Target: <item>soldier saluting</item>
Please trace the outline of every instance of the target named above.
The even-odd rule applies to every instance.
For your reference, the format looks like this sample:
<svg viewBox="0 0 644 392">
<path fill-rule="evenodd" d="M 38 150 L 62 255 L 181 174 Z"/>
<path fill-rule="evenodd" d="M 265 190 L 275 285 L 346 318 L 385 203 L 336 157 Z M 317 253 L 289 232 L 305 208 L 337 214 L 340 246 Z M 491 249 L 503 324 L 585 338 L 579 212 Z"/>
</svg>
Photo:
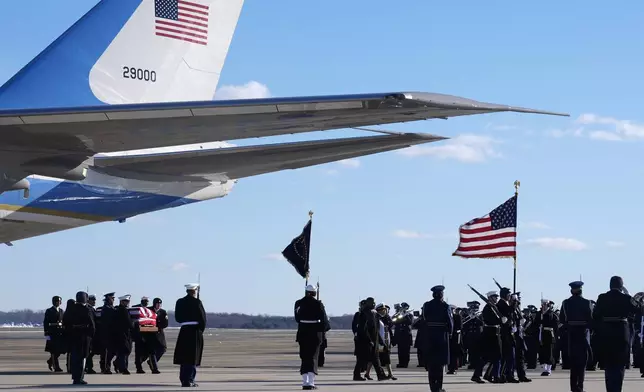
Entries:
<svg viewBox="0 0 644 392">
<path fill-rule="evenodd" d="M 601 365 L 604 365 L 606 390 L 610 392 L 617 392 L 622 390 L 625 368 L 630 363 L 630 330 L 628 322 L 628 318 L 641 311 L 641 306 L 631 296 L 627 294 L 621 277 L 613 276 L 610 280 L 610 291 L 599 295 L 593 313 L 593 317 L 596 328 Z"/>
<path fill-rule="evenodd" d="M 570 366 L 570 382 L 571 392 L 583 392 L 583 386 L 586 366 L 589 358 L 588 354 L 591 350 L 590 341 L 590 331 L 592 323 L 592 306 L 591 302 L 582 296 L 582 290 L 583 282 L 580 281 L 570 282 L 571 292 L 572 296 L 562 302 L 559 322 L 565 327 L 567 346 L 562 348 L 567 352 L 568 361 Z"/>
<path fill-rule="evenodd" d="M 317 290 L 313 285 L 307 285 L 305 291 L 305 296 L 294 303 L 294 313 L 295 319 L 298 324 L 298 328 L 296 336 L 296 341 L 299 345 L 299 353 L 301 361 L 300 373 L 302 376 L 302 390 L 309 390 L 316 389 L 315 384 L 315 377 L 317 374 L 319 351 L 325 329 L 327 317 L 324 306 L 321 301 L 315 298 Z"/>
</svg>

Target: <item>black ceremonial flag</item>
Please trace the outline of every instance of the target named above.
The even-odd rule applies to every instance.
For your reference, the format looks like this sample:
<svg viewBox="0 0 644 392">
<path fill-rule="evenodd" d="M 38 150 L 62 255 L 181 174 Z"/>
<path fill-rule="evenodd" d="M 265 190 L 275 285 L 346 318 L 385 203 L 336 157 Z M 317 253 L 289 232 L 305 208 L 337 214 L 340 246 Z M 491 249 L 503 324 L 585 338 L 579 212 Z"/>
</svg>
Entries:
<svg viewBox="0 0 644 392">
<path fill-rule="evenodd" d="M 283 250 L 282 254 L 303 278 L 307 278 L 309 271 L 309 256 L 312 220 L 309 220 L 300 235 L 292 240 L 290 244 Z"/>
</svg>

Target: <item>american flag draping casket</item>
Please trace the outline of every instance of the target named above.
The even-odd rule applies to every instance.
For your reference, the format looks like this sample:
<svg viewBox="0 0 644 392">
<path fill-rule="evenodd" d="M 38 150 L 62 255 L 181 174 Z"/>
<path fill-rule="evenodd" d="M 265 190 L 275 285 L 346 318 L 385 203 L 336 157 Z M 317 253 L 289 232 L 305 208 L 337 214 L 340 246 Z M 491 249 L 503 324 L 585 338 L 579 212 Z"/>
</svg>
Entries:
<svg viewBox="0 0 644 392">
<path fill-rule="evenodd" d="M 145 307 L 133 307 L 129 309 L 130 315 L 137 325 L 138 325 L 141 332 L 157 332 L 156 319 L 157 316 L 155 312 Z"/>
</svg>

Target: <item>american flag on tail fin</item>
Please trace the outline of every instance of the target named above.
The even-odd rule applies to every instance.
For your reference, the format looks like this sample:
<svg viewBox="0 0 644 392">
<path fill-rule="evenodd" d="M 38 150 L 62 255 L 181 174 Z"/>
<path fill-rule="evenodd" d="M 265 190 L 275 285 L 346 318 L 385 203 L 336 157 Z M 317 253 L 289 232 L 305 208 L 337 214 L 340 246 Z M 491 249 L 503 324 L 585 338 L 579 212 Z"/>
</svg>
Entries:
<svg viewBox="0 0 644 392">
<path fill-rule="evenodd" d="M 188 1 L 180 0 L 155 0 L 155 29 L 156 35 L 172 39 L 180 40 L 201 45 L 207 45 L 208 41 L 209 6 L 197 3 L 199 0 Z"/>
<path fill-rule="evenodd" d="M 483 217 L 476 218 L 460 226 L 459 231 L 460 241 L 457 249 L 452 255 L 467 258 L 516 258 L 516 252 L 517 204 L 517 196 L 515 195 Z"/>
</svg>

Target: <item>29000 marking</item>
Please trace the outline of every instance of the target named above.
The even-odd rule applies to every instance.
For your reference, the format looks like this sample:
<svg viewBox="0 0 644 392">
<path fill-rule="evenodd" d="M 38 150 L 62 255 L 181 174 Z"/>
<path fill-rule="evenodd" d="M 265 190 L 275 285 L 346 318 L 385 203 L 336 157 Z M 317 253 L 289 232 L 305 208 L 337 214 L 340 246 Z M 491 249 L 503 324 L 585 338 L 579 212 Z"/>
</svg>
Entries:
<svg viewBox="0 0 644 392">
<path fill-rule="evenodd" d="M 155 71 L 133 67 L 123 66 L 123 78 L 141 80 L 147 81 L 156 82 L 157 75 Z"/>
</svg>

